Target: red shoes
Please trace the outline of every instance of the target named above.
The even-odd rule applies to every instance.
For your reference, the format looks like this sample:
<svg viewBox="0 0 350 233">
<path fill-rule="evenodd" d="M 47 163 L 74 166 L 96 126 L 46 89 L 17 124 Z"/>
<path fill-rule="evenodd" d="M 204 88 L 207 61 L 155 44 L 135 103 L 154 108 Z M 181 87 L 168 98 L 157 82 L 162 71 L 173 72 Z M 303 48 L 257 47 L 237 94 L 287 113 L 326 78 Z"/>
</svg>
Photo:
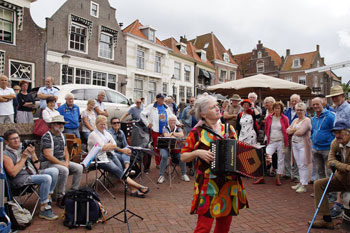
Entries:
<svg viewBox="0 0 350 233">
<path fill-rule="evenodd" d="M 281 186 L 282 185 L 281 181 L 277 180 L 276 179 L 276 184 L 277 186 Z"/>
<path fill-rule="evenodd" d="M 264 178 L 262 177 L 260 178 L 259 178 L 252 183 L 254 184 L 265 184 Z"/>
</svg>

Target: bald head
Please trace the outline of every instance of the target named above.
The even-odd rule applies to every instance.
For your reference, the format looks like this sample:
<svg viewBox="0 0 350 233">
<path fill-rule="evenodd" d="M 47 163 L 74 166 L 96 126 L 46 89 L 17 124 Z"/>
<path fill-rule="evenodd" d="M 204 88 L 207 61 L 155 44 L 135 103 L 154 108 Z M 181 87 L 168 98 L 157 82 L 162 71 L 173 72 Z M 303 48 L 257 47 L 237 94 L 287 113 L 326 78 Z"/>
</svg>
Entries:
<svg viewBox="0 0 350 233">
<path fill-rule="evenodd" d="M 312 105 L 313 109 L 317 116 L 319 116 L 323 110 L 323 99 L 319 97 L 315 97 L 317 98 L 312 99 Z"/>
<path fill-rule="evenodd" d="M 49 76 L 50 77 L 46 77 L 45 80 L 45 85 L 47 88 L 51 88 L 53 85 L 53 78 Z"/>
</svg>

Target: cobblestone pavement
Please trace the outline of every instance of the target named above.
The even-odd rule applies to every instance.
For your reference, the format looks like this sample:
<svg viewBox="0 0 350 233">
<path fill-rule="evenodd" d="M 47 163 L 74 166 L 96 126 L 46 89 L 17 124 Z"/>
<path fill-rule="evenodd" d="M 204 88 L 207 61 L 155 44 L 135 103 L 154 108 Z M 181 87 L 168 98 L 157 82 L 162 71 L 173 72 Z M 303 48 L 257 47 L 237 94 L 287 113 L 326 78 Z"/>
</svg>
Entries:
<svg viewBox="0 0 350 233">
<path fill-rule="evenodd" d="M 252 185 L 252 179 L 243 178 L 247 193 L 250 209 L 245 209 L 240 211 L 240 215 L 233 218 L 230 232 L 244 232 L 248 233 L 261 232 L 307 232 L 307 221 L 311 220 L 314 213 L 313 199 L 310 195 L 313 191 L 312 185 L 308 185 L 308 193 L 298 194 L 289 187 L 294 184 L 291 180 L 283 181 L 283 186 L 276 186 L 273 178 L 267 177 L 265 185 Z M 193 191 L 193 176 L 190 183 L 182 181 L 178 178 L 174 179 L 171 187 L 166 183 L 161 184 L 158 189 L 144 177 L 145 184 L 151 188 L 151 192 L 144 199 L 127 196 L 127 204 L 128 209 L 143 217 L 144 221 L 132 216 L 130 223 L 131 232 L 139 233 L 144 232 L 193 232 L 196 222 L 196 215 L 189 214 Z M 37 212 L 31 226 L 26 229 L 26 232 L 118 232 L 127 232 L 127 225 L 114 219 L 110 220 L 104 224 L 98 223 L 89 231 L 82 227 L 70 230 L 63 225 L 63 218 L 55 221 L 48 221 L 40 219 Z M 112 199 L 108 193 L 103 193 L 101 188 L 99 193 L 104 206 L 107 211 L 109 216 L 117 212 L 123 208 L 123 186 L 118 182 L 115 188 L 111 188 L 112 192 L 116 195 L 117 199 Z M 155 183 L 160 171 L 153 167 L 149 176 Z M 313 230 L 310 232 L 342 232 L 339 228 L 341 218 L 334 222 L 339 225 L 337 229 L 332 231 L 320 230 Z M 54 206 L 53 209 L 56 214 L 64 212 Z M 91 173 L 88 178 L 92 181 L 95 173 Z M 82 184 L 85 185 L 85 179 Z"/>
</svg>

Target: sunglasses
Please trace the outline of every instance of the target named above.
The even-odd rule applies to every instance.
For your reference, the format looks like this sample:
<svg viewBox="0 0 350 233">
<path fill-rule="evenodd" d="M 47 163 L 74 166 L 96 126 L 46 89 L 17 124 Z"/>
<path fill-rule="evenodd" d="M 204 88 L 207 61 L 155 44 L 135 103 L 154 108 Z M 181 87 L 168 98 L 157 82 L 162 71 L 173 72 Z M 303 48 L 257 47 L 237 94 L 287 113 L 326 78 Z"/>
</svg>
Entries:
<svg viewBox="0 0 350 233">
<path fill-rule="evenodd" d="M 111 124 L 113 125 L 118 124 L 120 124 L 120 122 L 112 122 Z"/>
</svg>

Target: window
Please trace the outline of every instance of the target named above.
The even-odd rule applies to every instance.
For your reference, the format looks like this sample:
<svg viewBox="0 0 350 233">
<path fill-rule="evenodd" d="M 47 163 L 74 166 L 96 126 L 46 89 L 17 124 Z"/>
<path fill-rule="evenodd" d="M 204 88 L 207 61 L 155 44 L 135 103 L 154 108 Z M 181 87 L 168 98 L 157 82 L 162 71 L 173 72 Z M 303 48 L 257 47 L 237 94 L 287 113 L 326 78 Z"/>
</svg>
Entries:
<svg viewBox="0 0 350 233">
<path fill-rule="evenodd" d="M 181 69 L 180 71 L 181 64 L 177 62 L 174 62 L 174 75 L 176 79 L 180 80 L 180 75 Z"/>
<path fill-rule="evenodd" d="M 33 75 L 34 69 L 34 64 L 20 61 L 16 61 L 10 60 L 10 80 L 20 81 L 25 80 L 31 83 L 33 81 L 34 73 Z"/>
<path fill-rule="evenodd" d="M 100 34 L 99 49 L 99 56 L 104 58 L 113 59 L 113 36 L 108 34 L 102 33 Z"/>
<path fill-rule="evenodd" d="M 107 75 L 106 73 L 98 72 L 94 71 L 93 74 L 93 80 L 92 78 L 93 83 L 91 84 L 101 86 L 106 86 Z"/>
<path fill-rule="evenodd" d="M 203 49 L 207 49 L 209 45 L 209 42 L 205 43 L 204 47 L 203 48 Z"/>
<path fill-rule="evenodd" d="M 258 64 L 257 62 L 257 73 L 263 73 L 264 71 L 264 63 L 263 62 L 259 62 Z"/>
<path fill-rule="evenodd" d="M 298 79 L 298 83 L 301 84 L 306 85 L 306 77 L 304 76 L 299 76 Z"/>
<path fill-rule="evenodd" d="M 80 25 L 73 23 L 71 25 L 70 44 L 70 49 L 76 50 L 82 52 L 86 52 L 86 44 L 87 32 L 87 28 L 81 25 Z"/>
<path fill-rule="evenodd" d="M 74 89 L 76 90 L 72 90 L 71 92 L 74 96 L 74 99 L 77 100 L 84 100 L 84 89 Z"/>
<path fill-rule="evenodd" d="M 149 104 L 153 102 L 156 98 L 156 82 L 152 81 L 150 81 L 148 87 L 148 102 Z"/>
<path fill-rule="evenodd" d="M 191 67 L 187 65 L 185 65 L 184 68 L 185 81 L 191 82 L 190 81 Z"/>
<path fill-rule="evenodd" d="M 318 87 L 318 78 L 319 77 L 315 76 L 313 78 L 313 87 Z"/>
<path fill-rule="evenodd" d="M 175 86 L 173 86 L 173 96 L 175 100 L 176 103 L 177 101 L 177 87 Z"/>
<path fill-rule="evenodd" d="M 74 68 L 72 67 L 68 67 L 68 68 L 66 71 L 64 66 L 62 66 L 62 84 L 73 84 L 74 82 L 74 77 L 73 72 L 74 74 Z"/>
<path fill-rule="evenodd" d="M 300 59 L 299 58 L 295 58 L 293 61 L 293 67 L 295 68 L 300 67 Z"/>
<path fill-rule="evenodd" d="M 4 74 L 5 68 L 5 51 L 1 51 L 0 49 L 0 74 Z"/>
<path fill-rule="evenodd" d="M 14 42 L 14 12 L 4 8 L 0 7 L 0 41 L 13 44 Z"/>
<path fill-rule="evenodd" d="M 322 76 L 320 79 L 320 83 L 321 93 L 323 90 L 324 82 Z"/>
<path fill-rule="evenodd" d="M 187 45 L 181 43 L 180 48 L 180 52 L 183 54 L 187 54 Z"/>
<path fill-rule="evenodd" d="M 151 29 L 149 31 L 148 38 L 150 41 L 155 42 L 155 31 Z"/>
<path fill-rule="evenodd" d="M 108 81 L 107 86 L 112 89 L 115 90 L 116 90 L 117 82 L 116 75 L 112 74 L 108 74 Z"/>
<path fill-rule="evenodd" d="M 168 95 L 168 83 L 163 83 L 163 94 Z"/>
<path fill-rule="evenodd" d="M 207 52 L 203 51 L 201 53 L 201 60 L 203 61 L 207 61 L 206 53 Z"/>
<path fill-rule="evenodd" d="M 120 104 L 128 104 L 128 99 L 116 92 L 107 90 L 106 92 L 107 96 L 110 101 L 110 102 Z"/>
<path fill-rule="evenodd" d="M 98 18 L 99 16 L 99 4 L 96 3 L 91 1 L 90 15 Z"/>
<path fill-rule="evenodd" d="M 191 97 L 192 95 L 192 88 L 191 87 L 187 87 L 186 90 L 186 95 L 187 99 Z"/>
<path fill-rule="evenodd" d="M 229 55 L 226 53 L 224 53 L 223 56 L 223 58 L 225 62 L 229 62 L 230 60 L 229 59 Z"/>
<path fill-rule="evenodd" d="M 144 97 L 143 94 L 143 80 L 141 79 L 135 79 L 134 86 L 134 100 L 139 99 L 142 97 Z"/>
<path fill-rule="evenodd" d="M 95 98 L 99 95 L 97 94 L 102 90 L 98 89 L 91 89 L 89 88 L 85 93 L 85 100 L 92 99 L 97 99 Z M 108 101 L 106 97 L 105 100 L 106 103 Z"/>
<path fill-rule="evenodd" d="M 285 80 L 288 81 L 292 82 L 292 80 L 293 82 L 292 77 L 285 77 Z"/>
<path fill-rule="evenodd" d="M 161 55 L 157 53 L 155 56 L 155 72 L 160 73 L 161 73 Z"/>
<path fill-rule="evenodd" d="M 144 69 L 144 59 L 145 53 L 142 49 L 138 48 L 137 51 L 137 62 L 136 60 L 137 64 L 136 65 L 138 69 Z"/>
<path fill-rule="evenodd" d="M 185 97 L 185 87 L 184 86 L 180 86 L 179 89 L 179 95 L 180 99 L 181 99 Z"/>
<path fill-rule="evenodd" d="M 230 72 L 230 76 L 229 80 L 231 81 L 236 79 L 236 76 L 234 71 L 232 71 Z"/>
<path fill-rule="evenodd" d="M 75 79 L 75 83 L 78 84 L 91 84 L 91 71 L 82 69 L 76 68 L 75 75 L 76 75 Z"/>
<path fill-rule="evenodd" d="M 262 52 L 260 51 L 258 51 L 257 57 L 260 58 L 262 58 Z"/>
<path fill-rule="evenodd" d="M 224 82 L 226 79 L 226 73 L 228 73 L 224 70 L 221 70 L 220 73 L 219 82 Z"/>
</svg>

